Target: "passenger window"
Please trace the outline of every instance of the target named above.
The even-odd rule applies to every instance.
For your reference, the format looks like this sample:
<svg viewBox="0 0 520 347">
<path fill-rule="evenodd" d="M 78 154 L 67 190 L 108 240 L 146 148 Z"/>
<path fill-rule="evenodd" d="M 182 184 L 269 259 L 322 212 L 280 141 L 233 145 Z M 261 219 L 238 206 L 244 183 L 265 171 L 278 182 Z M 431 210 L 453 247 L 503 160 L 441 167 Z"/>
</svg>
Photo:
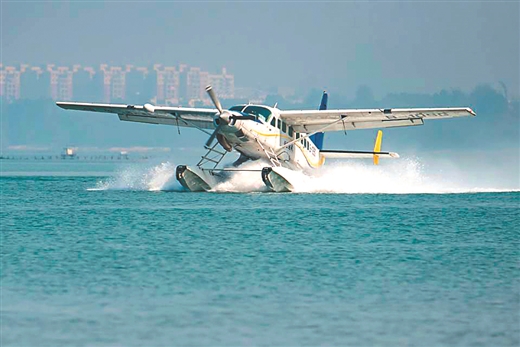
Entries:
<svg viewBox="0 0 520 347">
<path fill-rule="evenodd" d="M 281 122 L 281 126 L 282 132 L 286 133 L 287 132 L 286 123 L 282 121 Z"/>
<path fill-rule="evenodd" d="M 293 130 L 291 126 L 289 126 L 288 129 L 288 133 L 290 137 L 293 137 Z"/>
<path fill-rule="evenodd" d="M 300 133 L 297 133 L 296 131 L 296 139 L 299 139 L 300 137 Z"/>
</svg>

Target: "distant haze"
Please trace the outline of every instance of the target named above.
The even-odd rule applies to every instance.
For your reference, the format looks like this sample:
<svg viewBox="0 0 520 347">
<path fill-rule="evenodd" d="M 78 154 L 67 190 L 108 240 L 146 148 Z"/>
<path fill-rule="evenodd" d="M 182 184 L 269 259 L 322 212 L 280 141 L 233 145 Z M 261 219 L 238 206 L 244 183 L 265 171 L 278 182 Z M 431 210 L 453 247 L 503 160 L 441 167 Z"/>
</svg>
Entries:
<svg viewBox="0 0 520 347">
<path fill-rule="evenodd" d="M 216 2 L 175 3 L 169 2 L 146 3 L 126 2 L 54 2 L 34 3 L 1 2 L 2 47 L 2 64 L 28 63 L 33 64 L 124 64 L 149 65 L 155 63 L 172 64 L 185 63 L 215 72 L 225 66 L 234 76 L 238 87 L 270 88 L 287 87 L 302 91 L 312 88 L 325 88 L 343 95 L 353 95 L 359 85 L 368 85 L 378 97 L 393 92 L 410 92 L 429 93 L 448 88 L 457 88 L 467 91 L 480 84 L 504 82 L 511 96 L 519 97 L 519 16 L 520 6 L 518 2 L 426 2 L 325 3 L 289 2 L 280 3 Z"/>
</svg>

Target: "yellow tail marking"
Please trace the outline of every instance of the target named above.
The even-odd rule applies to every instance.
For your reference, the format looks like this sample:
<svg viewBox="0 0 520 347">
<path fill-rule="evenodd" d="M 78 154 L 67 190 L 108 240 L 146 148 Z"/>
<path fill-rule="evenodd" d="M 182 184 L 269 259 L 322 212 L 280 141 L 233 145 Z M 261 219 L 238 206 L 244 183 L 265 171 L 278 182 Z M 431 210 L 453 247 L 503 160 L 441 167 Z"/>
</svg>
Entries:
<svg viewBox="0 0 520 347">
<path fill-rule="evenodd" d="M 374 152 L 380 152 L 381 150 L 382 142 L 382 138 L 383 134 L 382 130 L 379 130 L 376 138 L 374 148 Z M 378 165 L 379 161 L 379 157 L 376 153 L 375 155 L 374 153 L 373 158 L 374 165 Z"/>
</svg>

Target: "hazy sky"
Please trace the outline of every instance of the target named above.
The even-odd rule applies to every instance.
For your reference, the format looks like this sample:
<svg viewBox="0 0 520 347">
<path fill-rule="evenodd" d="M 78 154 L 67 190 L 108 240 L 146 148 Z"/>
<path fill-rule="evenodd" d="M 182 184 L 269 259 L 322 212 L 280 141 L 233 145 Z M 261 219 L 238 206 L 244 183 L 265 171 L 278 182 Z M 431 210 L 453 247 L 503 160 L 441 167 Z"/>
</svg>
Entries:
<svg viewBox="0 0 520 347">
<path fill-rule="evenodd" d="M 7 64 L 25 63 L 92 64 L 102 63 L 148 65 L 155 63 L 171 64 L 186 63 L 215 73 L 224 66 L 235 75 L 236 85 L 264 88 L 283 86 L 306 90 L 310 88 L 325 88 L 351 96 L 361 83 L 370 86 L 378 96 L 397 91 L 432 92 L 445 88 L 458 88 L 469 90 L 479 84 L 504 81 L 513 95 L 519 96 L 520 2 L 326 2 L 161 2 L 8 2 L 2 1 L 1 23 L 2 27 L 2 63 Z"/>
</svg>

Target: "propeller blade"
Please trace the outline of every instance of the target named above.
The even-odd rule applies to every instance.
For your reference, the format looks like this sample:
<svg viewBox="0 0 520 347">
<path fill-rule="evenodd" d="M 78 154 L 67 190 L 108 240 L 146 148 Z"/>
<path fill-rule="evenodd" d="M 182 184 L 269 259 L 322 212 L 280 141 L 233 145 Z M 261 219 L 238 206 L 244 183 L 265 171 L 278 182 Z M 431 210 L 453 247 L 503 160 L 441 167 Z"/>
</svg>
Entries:
<svg viewBox="0 0 520 347">
<path fill-rule="evenodd" d="M 206 91 L 217 109 L 218 109 L 220 115 L 221 114 L 223 113 L 223 109 L 214 91 L 211 86 L 212 85 L 208 85 L 206 88 Z"/>
<path fill-rule="evenodd" d="M 206 147 L 210 147 L 212 144 L 217 134 L 220 130 L 223 124 L 224 123 L 220 123 L 214 131 L 210 136 L 207 141 L 205 145 Z"/>
</svg>

